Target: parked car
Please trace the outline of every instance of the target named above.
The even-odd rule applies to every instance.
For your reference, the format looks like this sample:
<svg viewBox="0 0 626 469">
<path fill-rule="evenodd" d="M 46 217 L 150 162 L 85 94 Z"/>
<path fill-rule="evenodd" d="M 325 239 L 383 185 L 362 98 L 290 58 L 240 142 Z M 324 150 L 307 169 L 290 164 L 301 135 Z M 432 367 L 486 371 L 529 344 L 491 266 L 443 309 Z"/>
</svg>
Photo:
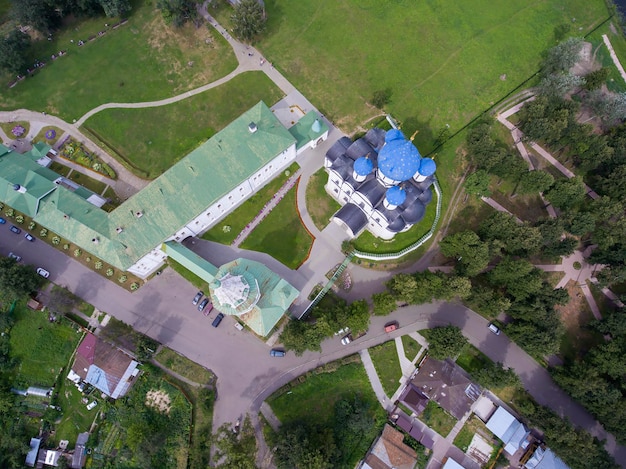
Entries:
<svg viewBox="0 0 626 469">
<path fill-rule="evenodd" d="M 215 318 L 212 323 L 213 328 L 214 327 L 218 327 L 224 317 L 224 315 L 223 313 L 219 313 Z"/>
<path fill-rule="evenodd" d="M 50 274 L 48 271 L 40 267 L 41 268 L 37 268 L 36 272 L 41 276 L 44 278 L 48 278 Z"/>
<path fill-rule="evenodd" d="M 22 230 L 14 225 L 13 224 L 10 228 L 10 231 L 16 234 L 20 234 Z"/>
<path fill-rule="evenodd" d="M 26 239 L 31 242 L 34 242 L 35 238 L 29 233 L 26 233 L 25 236 Z"/>
<path fill-rule="evenodd" d="M 203 314 L 208 317 L 213 308 L 213 304 L 209 302 Z"/>
<path fill-rule="evenodd" d="M 347 345 L 351 343 L 352 342 L 352 338 L 350 334 L 349 334 L 345 336 L 341 339 L 341 344 L 343 345 Z"/>
<path fill-rule="evenodd" d="M 6 219 L 5 219 L 1 217 L 0 218 L 0 224 L 6 224 Z"/>
<path fill-rule="evenodd" d="M 8 255 L 8 257 L 13 259 L 17 262 L 20 262 L 22 258 L 22 257 L 18 255 L 13 253 L 14 252 L 10 252 Z"/>
<path fill-rule="evenodd" d="M 499 335 L 501 332 L 500 328 L 496 325 L 492 323 L 489 323 L 488 327 L 490 331 L 497 335 Z"/>
<path fill-rule="evenodd" d="M 393 321 L 388 323 L 384 325 L 384 331 L 387 333 L 395 331 L 399 327 L 399 323 L 397 321 Z"/>
<path fill-rule="evenodd" d="M 335 336 L 340 335 L 342 335 L 350 332 L 350 331 L 349 327 L 345 327 L 334 333 Z"/>
<path fill-rule="evenodd" d="M 273 357 L 284 357 L 286 354 L 287 353 L 283 350 L 279 349 L 271 349 L 270 352 L 270 356 Z"/>
<path fill-rule="evenodd" d="M 207 298 L 205 298 L 198 304 L 197 309 L 202 312 L 209 302 L 209 299 Z"/>
<path fill-rule="evenodd" d="M 203 291 L 198 291 L 198 292 L 193 299 L 192 302 L 193 305 L 197 305 L 198 304 L 200 300 L 204 295 Z"/>
<path fill-rule="evenodd" d="M 234 326 L 234 327 L 240 331 L 242 331 L 244 330 L 244 326 L 240 323 L 237 321 L 235 321 Z"/>
<path fill-rule="evenodd" d="M 97 406 L 97 401 L 94 400 L 86 406 L 87 410 L 91 410 Z"/>
</svg>

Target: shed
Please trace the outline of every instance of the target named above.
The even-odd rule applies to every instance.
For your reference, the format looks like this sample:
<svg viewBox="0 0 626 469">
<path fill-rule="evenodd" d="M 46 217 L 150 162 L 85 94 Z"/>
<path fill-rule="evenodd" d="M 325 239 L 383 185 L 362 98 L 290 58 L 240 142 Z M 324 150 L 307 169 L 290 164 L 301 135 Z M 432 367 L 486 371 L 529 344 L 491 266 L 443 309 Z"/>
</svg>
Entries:
<svg viewBox="0 0 626 469">
<path fill-rule="evenodd" d="M 29 446 L 30 448 L 26 456 L 25 464 L 30 467 L 34 467 L 37 460 L 37 456 L 39 451 L 39 449 L 41 442 L 41 438 L 31 438 Z"/>
</svg>

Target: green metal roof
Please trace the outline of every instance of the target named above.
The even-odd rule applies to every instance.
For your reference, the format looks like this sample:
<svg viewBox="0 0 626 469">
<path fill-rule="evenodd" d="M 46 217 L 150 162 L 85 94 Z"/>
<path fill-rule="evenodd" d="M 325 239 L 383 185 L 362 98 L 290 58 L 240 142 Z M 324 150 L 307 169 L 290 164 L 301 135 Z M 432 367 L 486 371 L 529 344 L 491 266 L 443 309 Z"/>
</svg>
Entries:
<svg viewBox="0 0 626 469">
<path fill-rule="evenodd" d="M 127 245 L 130 256 L 135 260 L 139 259 L 257 171 L 294 143 L 294 139 L 263 102 L 259 103 L 180 161 L 138 193 L 130 198 L 110 214 L 112 227 L 123 227 L 123 232 L 118 235 L 114 231 L 111 235 Z M 251 133 L 247 128 L 252 121 L 257 125 L 257 132 Z M 138 212 L 143 213 L 140 219 L 134 215 Z"/>
<path fill-rule="evenodd" d="M 39 201 L 46 195 L 55 190 L 58 186 L 51 181 L 59 177 L 56 173 L 42 167 L 29 158 L 14 152 L 3 153 L 0 159 L 0 200 L 15 209 L 31 217 L 35 216 L 38 209 Z M 27 192 L 18 192 L 13 188 L 17 184 L 25 188 Z"/>
<path fill-rule="evenodd" d="M 316 139 L 330 129 L 327 126 L 320 117 L 316 111 L 310 111 L 289 129 L 289 133 L 296 139 L 297 143 L 296 147 L 299 149 L 307 144 L 311 141 Z M 318 123 L 314 124 L 316 120 Z"/>
<path fill-rule="evenodd" d="M 215 276 L 215 280 L 210 283 L 211 300 L 215 308 L 225 314 L 236 315 L 241 319 L 258 335 L 265 336 L 269 333 L 292 303 L 299 296 L 299 291 L 263 264 L 250 260 L 241 258 L 220 267 Z M 250 310 L 250 302 L 246 301 L 236 308 L 221 303 L 215 294 L 215 289 L 220 287 L 220 280 L 228 275 L 235 276 L 241 276 L 247 279 L 252 278 L 257 282 L 260 296 Z M 250 295 L 257 291 L 257 288 L 251 288 Z"/>
<path fill-rule="evenodd" d="M 162 245 L 162 250 L 171 258 L 204 280 L 208 283 L 213 281 L 218 270 L 217 267 L 184 246 L 177 242 L 169 241 Z"/>
</svg>

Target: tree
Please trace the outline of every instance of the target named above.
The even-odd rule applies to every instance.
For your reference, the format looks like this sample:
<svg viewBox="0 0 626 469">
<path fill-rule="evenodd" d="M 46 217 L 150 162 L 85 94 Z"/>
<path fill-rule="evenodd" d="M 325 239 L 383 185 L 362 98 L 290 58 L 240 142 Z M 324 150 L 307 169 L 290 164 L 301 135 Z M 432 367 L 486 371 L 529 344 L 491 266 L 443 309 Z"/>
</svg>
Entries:
<svg viewBox="0 0 626 469">
<path fill-rule="evenodd" d="M 536 170 L 534 171 L 527 171 L 522 174 L 517 192 L 521 194 L 541 193 L 549 189 L 554 184 L 554 178 L 550 173 L 540 170 Z"/>
<path fill-rule="evenodd" d="M 592 91 L 600 88 L 607 80 L 610 74 L 610 69 L 607 67 L 603 67 L 599 69 L 591 72 L 584 77 L 584 88 L 589 91 Z"/>
<path fill-rule="evenodd" d="M 489 272 L 488 277 L 490 281 L 493 285 L 505 287 L 508 294 L 512 295 L 518 301 L 523 300 L 536 293 L 541 289 L 543 282 L 540 271 L 533 266 L 529 261 L 521 259 L 518 260 L 509 257 L 505 258 Z"/>
<path fill-rule="evenodd" d="M 510 214 L 501 212 L 497 212 L 483 221 L 479 228 L 479 234 L 484 241 L 489 241 L 497 249 L 502 249 L 507 253 L 516 255 L 531 254 L 538 252 L 541 246 L 541 234 L 538 228 L 530 226 L 528 223 L 518 223 L 516 219 Z"/>
<path fill-rule="evenodd" d="M 198 21 L 199 15 L 197 8 L 197 2 L 193 0 L 157 0 L 157 8 L 161 10 L 163 16 L 166 23 L 170 23 L 175 27 L 180 27 L 190 21 Z"/>
<path fill-rule="evenodd" d="M 214 460 L 221 461 L 216 467 L 226 469 L 256 469 L 256 438 L 254 433 L 254 429 L 250 420 L 249 416 L 246 416 L 237 433 L 233 432 L 229 423 L 222 425 L 218 430 L 215 439 L 215 456 Z"/>
<path fill-rule="evenodd" d="M 617 121 L 621 121 L 626 119 L 626 93 L 605 93 L 600 90 L 596 90 L 589 93 L 588 99 L 587 101 L 594 111 L 602 121 L 608 124 L 613 124 Z"/>
<path fill-rule="evenodd" d="M 31 266 L 17 264 L 15 260 L 10 258 L 0 257 L 0 302 L 6 305 L 12 301 L 22 298 L 35 291 L 42 285 L 43 280 L 35 271 Z"/>
<path fill-rule="evenodd" d="M 567 208 L 572 207 L 580 203 L 584 198 L 586 194 L 586 188 L 580 176 L 577 176 L 569 179 L 558 179 L 555 183 L 545 194 L 547 200 L 549 201 L 555 206 L 559 208 Z"/>
<path fill-rule="evenodd" d="M 231 17 L 234 25 L 234 34 L 241 40 L 248 43 L 265 30 L 266 22 L 265 12 L 261 3 L 257 0 L 240 0 L 238 4 L 234 7 L 234 13 Z"/>
<path fill-rule="evenodd" d="M 104 11 L 107 17 L 123 16 L 131 10 L 131 6 L 129 0 L 98 0 Z"/>
<path fill-rule="evenodd" d="M 385 88 L 387 89 L 378 90 L 374 92 L 370 102 L 373 106 L 379 109 L 383 109 L 385 105 L 389 104 L 391 99 L 392 91 L 390 88 Z"/>
<path fill-rule="evenodd" d="M 397 299 L 408 303 L 412 303 L 417 289 L 417 281 L 412 275 L 400 273 L 392 277 L 386 284 L 393 296 Z"/>
<path fill-rule="evenodd" d="M 577 38 L 571 37 L 552 48 L 548 51 L 542 65 L 542 76 L 548 76 L 557 73 L 565 72 L 575 65 L 578 60 L 580 51 L 583 44 L 582 38 Z"/>
<path fill-rule="evenodd" d="M 436 298 L 448 301 L 457 298 L 463 299 L 469 297 L 471 293 L 471 281 L 466 277 L 454 275 L 448 275 L 439 293 Z"/>
<path fill-rule="evenodd" d="M 468 302 L 471 308 L 492 319 L 497 317 L 501 313 L 508 310 L 511 305 L 511 301 L 498 291 L 483 285 L 476 285 L 472 290 Z"/>
<path fill-rule="evenodd" d="M 585 82 L 583 78 L 569 73 L 554 73 L 544 77 L 539 84 L 539 93 L 550 98 L 558 97 L 562 97 L 574 89 L 582 86 Z"/>
<path fill-rule="evenodd" d="M 465 181 L 464 185 L 466 193 L 472 195 L 479 197 L 483 196 L 488 197 L 492 194 L 489 188 L 490 180 L 489 174 L 484 170 L 477 170 L 477 171 L 469 175 Z"/>
<path fill-rule="evenodd" d="M 613 199 L 621 201 L 626 201 L 626 164 L 617 165 L 605 178 L 600 179 L 598 189 L 609 196 Z"/>
<path fill-rule="evenodd" d="M 18 74 L 24 71 L 27 66 L 27 60 L 26 53 L 30 43 L 30 37 L 18 30 L 13 30 L 8 35 L 0 40 L 0 68 L 12 74 Z"/>
<path fill-rule="evenodd" d="M 444 359 L 449 357 L 455 358 L 468 343 L 467 339 L 463 336 L 460 329 L 454 326 L 446 326 L 444 327 L 438 327 L 428 330 L 427 334 L 427 339 L 429 343 L 428 351 L 433 358 L 440 359 Z"/>
<path fill-rule="evenodd" d="M 488 243 L 482 241 L 476 233 L 468 230 L 449 235 L 442 240 L 439 245 L 442 254 L 448 257 L 454 257 L 458 260 L 459 273 L 472 277 L 483 271 L 487 267 L 490 260 L 490 248 Z"/>
<path fill-rule="evenodd" d="M 344 313 L 342 318 L 338 317 L 339 323 L 342 324 L 347 325 L 353 333 L 365 332 L 369 328 L 370 317 L 369 306 L 365 300 L 359 300 L 352 303 L 348 306 L 341 309 L 340 312 Z"/>
<path fill-rule="evenodd" d="M 70 292 L 64 288 L 60 287 L 53 287 L 50 293 L 47 307 L 52 311 L 56 313 L 65 314 L 72 312 L 73 309 L 77 302 L 77 298 Z"/>
<path fill-rule="evenodd" d="M 493 174 L 507 180 L 516 181 L 528 168 L 526 161 L 520 156 L 516 154 L 506 154 L 506 156 L 493 166 L 490 171 Z"/>
<path fill-rule="evenodd" d="M 565 223 L 565 229 L 574 236 L 581 236 L 592 231 L 595 227 L 595 218 L 590 212 L 581 212 L 567 211 L 562 218 Z"/>
<path fill-rule="evenodd" d="M 45 0 L 13 0 L 13 4 L 11 10 L 11 14 L 16 21 L 21 25 L 25 26 L 27 25 L 32 27 L 43 34 L 47 34 L 58 21 L 58 17 L 55 12 L 54 8 L 50 7 Z"/>
<path fill-rule="evenodd" d="M 299 357 L 306 350 L 321 351 L 321 342 L 327 337 L 332 336 L 332 330 L 326 317 L 317 317 L 314 323 L 310 323 L 298 320 L 290 320 L 287 324 L 280 335 L 280 342 L 289 350 L 293 350 Z"/>
<path fill-rule="evenodd" d="M 395 298 L 391 293 L 387 292 L 383 292 L 372 295 L 373 307 L 373 313 L 376 315 L 384 316 L 389 314 L 397 308 L 397 304 Z"/>
<path fill-rule="evenodd" d="M 520 387 L 521 382 L 518 376 L 513 369 L 503 367 L 502 363 L 498 362 L 497 363 L 489 362 L 472 374 L 478 383 L 487 388 L 501 388 L 511 386 Z"/>
<path fill-rule="evenodd" d="M 304 468 L 309 469 L 329 469 L 333 468 L 332 459 L 337 450 L 332 429 L 316 426 L 310 423 L 296 421 L 283 424 L 279 429 L 275 451 L 276 463 L 278 469 Z"/>
</svg>

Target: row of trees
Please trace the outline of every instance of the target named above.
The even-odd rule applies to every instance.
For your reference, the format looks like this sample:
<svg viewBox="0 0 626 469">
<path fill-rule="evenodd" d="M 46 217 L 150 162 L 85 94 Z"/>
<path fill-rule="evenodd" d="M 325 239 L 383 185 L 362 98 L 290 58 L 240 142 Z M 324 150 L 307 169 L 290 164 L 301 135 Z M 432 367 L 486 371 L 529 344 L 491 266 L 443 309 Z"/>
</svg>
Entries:
<svg viewBox="0 0 626 469">
<path fill-rule="evenodd" d="M 370 318 L 369 306 L 366 301 L 362 300 L 349 304 L 343 300 L 332 295 L 328 295 L 314 310 L 306 321 L 290 321 L 285 327 L 280 336 L 280 341 L 288 350 L 292 350 L 299 356 L 306 350 L 321 351 L 321 341 L 332 336 L 334 332 L 347 328 L 355 335 L 368 329 Z"/>
</svg>

